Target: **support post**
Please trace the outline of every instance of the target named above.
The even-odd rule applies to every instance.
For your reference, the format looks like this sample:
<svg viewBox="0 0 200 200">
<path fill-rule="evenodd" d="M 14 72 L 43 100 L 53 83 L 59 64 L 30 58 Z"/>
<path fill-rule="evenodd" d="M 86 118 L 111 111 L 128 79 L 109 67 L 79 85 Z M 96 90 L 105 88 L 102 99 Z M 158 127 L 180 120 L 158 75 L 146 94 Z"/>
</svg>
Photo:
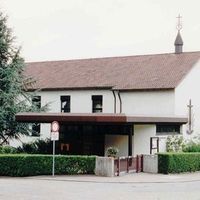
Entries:
<svg viewBox="0 0 200 200">
<path fill-rule="evenodd" d="M 127 173 L 129 173 L 129 155 L 127 158 Z"/>
<path fill-rule="evenodd" d="M 136 159 L 136 173 L 140 172 L 139 171 L 139 156 L 137 154 Z"/>
<path fill-rule="evenodd" d="M 132 140 L 133 130 L 134 132 L 133 125 L 131 129 L 131 130 L 128 136 L 128 156 L 132 156 Z"/>
<path fill-rule="evenodd" d="M 141 155 L 141 172 L 143 172 L 143 159 L 144 159 L 143 155 Z"/>
<path fill-rule="evenodd" d="M 117 165 L 117 176 L 121 175 L 120 174 L 120 157 L 118 157 L 118 158 L 117 162 L 118 160 Z"/>
</svg>

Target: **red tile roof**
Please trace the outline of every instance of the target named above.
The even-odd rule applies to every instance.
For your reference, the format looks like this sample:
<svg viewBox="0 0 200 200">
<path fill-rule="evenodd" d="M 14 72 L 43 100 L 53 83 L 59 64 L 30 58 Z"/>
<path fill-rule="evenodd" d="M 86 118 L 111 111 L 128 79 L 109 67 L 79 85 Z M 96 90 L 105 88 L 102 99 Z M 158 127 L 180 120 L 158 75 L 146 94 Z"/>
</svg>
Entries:
<svg viewBox="0 0 200 200">
<path fill-rule="evenodd" d="M 101 58 L 57 61 L 35 62 L 26 64 L 25 74 L 29 77 L 33 77 L 37 82 L 34 87 L 44 90 L 70 89 L 105 88 L 110 88 L 118 90 L 133 90 L 156 89 L 171 89 L 175 88 L 200 58 L 200 52 L 187 52 L 189 53 L 173 54 L 175 53 L 167 54 L 147 55 L 135 56 L 119 57 Z"/>
</svg>

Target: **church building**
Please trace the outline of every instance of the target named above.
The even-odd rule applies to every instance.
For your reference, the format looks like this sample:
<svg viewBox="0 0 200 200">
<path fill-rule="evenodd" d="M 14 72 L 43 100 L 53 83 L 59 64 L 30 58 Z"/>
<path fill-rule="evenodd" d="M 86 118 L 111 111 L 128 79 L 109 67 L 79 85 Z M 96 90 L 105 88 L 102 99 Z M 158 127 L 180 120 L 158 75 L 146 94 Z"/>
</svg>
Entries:
<svg viewBox="0 0 200 200">
<path fill-rule="evenodd" d="M 16 120 L 20 122 L 34 122 L 32 136 L 20 138 L 24 142 L 32 141 L 39 138 L 50 138 L 50 125 L 52 121 L 58 121 L 60 126 L 59 139 L 56 143 L 56 153 L 60 153 L 84 155 L 105 155 L 106 148 L 112 146 L 119 148 L 119 156 L 135 155 L 140 154 L 147 154 L 164 151 L 166 150 L 166 138 L 170 135 L 183 135 L 186 139 L 200 134 L 200 95 L 199 91 L 200 81 L 200 52 L 183 52 L 183 41 L 181 36 L 179 29 L 175 42 L 175 52 L 163 54 L 130 56 L 56 61 L 38 62 L 26 63 L 25 74 L 28 77 L 32 77 L 37 81 L 33 89 L 39 89 L 33 101 L 35 101 L 42 106 L 49 103 L 49 111 L 45 113 L 20 113 L 16 115 Z M 16 146 L 20 143 L 12 140 L 11 145 Z"/>
</svg>

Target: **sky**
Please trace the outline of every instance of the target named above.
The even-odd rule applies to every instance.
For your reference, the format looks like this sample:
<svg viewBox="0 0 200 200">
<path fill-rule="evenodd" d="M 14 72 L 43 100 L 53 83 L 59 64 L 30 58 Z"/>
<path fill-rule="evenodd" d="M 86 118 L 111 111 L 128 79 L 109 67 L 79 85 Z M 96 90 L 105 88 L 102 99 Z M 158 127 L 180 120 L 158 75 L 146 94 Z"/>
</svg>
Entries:
<svg viewBox="0 0 200 200">
<path fill-rule="evenodd" d="M 200 0 L 0 0 L 0 9 L 4 14 L 8 15 L 8 26 L 13 29 L 13 33 L 16 37 L 16 44 L 22 47 L 21 54 L 27 62 L 32 61 L 61 60 L 85 58 L 101 57 L 122 56 L 147 54 L 174 53 L 174 42 L 177 32 L 176 27 L 177 21 L 176 17 L 181 14 L 183 27 L 181 33 L 184 43 L 184 51 L 200 51 Z"/>
</svg>

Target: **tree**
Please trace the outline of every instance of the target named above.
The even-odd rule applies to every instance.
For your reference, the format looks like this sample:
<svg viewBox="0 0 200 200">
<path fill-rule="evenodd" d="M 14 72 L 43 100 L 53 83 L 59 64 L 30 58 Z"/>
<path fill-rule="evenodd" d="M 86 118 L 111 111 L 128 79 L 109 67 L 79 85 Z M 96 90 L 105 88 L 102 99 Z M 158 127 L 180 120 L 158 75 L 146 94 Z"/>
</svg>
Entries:
<svg viewBox="0 0 200 200">
<path fill-rule="evenodd" d="M 35 111 L 37 108 L 37 106 L 31 105 L 31 96 L 34 94 L 31 94 L 26 91 L 27 87 L 33 83 L 31 79 L 26 79 L 23 73 L 25 65 L 23 58 L 20 57 L 20 48 L 14 47 L 14 42 L 15 38 L 12 35 L 12 30 L 7 27 L 7 18 L 0 11 L 0 145 L 7 143 L 11 139 L 16 138 L 14 139 L 19 139 L 21 135 L 28 135 L 30 132 L 29 125 L 24 123 L 17 123 L 15 120 L 15 114 L 19 112 Z M 29 103 L 26 102 L 29 101 Z"/>
</svg>

